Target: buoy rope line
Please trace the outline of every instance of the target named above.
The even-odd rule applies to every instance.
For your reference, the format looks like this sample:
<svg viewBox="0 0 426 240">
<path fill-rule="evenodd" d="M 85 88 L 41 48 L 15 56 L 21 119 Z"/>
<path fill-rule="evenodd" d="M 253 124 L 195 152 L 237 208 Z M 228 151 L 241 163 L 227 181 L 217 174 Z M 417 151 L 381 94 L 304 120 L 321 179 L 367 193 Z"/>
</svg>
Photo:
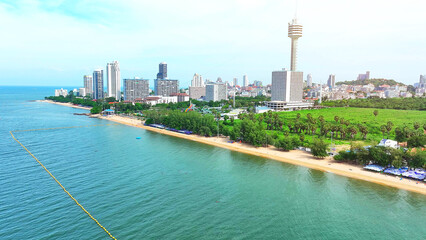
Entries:
<svg viewBox="0 0 426 240">
<path fill-rule="evenodd" d="M 14 136 L 13 132 L 25 132 L 29 131 L 50 130 L 55 129 L 76 128 L 88 127 L 97 126 L 104 126 L 102 125 L 92 125 L 88 126 L 82 126 L 66 127 L 54 128 L 40 129 L 36 129 L 17 131 L 10 131 L 10 133 L 13 139 L 23 147 L 44 169 L 54 180 L 63 190 L 86 214 L 101 228 L 108 234 L 110 238 L 111 238 L 115 240 L 117 239 L 103 226 L 77 201 L 55 177 L 35 156 Z M 106 124 L 109 125 L 118 125 L 116 124 Z"/>
</svg>

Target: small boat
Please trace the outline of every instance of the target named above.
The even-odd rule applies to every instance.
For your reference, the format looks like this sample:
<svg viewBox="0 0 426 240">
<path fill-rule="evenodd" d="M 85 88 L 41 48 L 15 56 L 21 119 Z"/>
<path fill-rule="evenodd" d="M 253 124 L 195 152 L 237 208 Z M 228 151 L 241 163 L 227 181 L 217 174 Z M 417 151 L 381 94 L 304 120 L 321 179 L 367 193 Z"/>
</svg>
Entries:
<svg viewBox="0 0 426 240">
<path fill-rule="evenodd" d="M 141 137 L 136 137 L 136 139 L 141 139 Z"/>
</svg>

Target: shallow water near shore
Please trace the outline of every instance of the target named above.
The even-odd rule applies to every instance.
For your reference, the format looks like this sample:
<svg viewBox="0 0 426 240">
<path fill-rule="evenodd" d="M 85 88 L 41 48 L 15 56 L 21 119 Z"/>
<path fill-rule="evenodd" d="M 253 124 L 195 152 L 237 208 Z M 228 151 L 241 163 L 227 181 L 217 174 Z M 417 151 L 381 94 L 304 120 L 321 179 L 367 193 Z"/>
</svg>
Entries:
<svg viewBox="0 0 426 240">
<path fill-rule="evenodd" d="M 297 166 L 248 155 L 122 125 L 112 125 L 108 121 L 73 115 L 87 111 L 50 104 L 30 101 L 52 94 L 54 88 L 38 87 L 0 87 L 1 131 L 0 153 L 2 164 L 0 171 L 0 239 L 108 239 L 107 235 L 72 201 L 28 153 L 10 137 L 9 131 L 44 128 L 109 124 L 102 126 L 15 133 L 16 137 L 39 159 L 86 209 L 118 239 L 307 239 L 423 239 L 426 235 L 426 196 Z"/>
</svg>

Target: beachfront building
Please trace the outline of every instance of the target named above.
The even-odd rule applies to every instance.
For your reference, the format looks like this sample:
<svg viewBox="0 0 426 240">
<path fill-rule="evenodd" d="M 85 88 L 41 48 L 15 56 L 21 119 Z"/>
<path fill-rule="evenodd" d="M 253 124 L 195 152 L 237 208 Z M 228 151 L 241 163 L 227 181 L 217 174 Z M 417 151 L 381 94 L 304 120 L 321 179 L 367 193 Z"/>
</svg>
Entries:
<svg viewBox="0 0 426 240">
<path fill-rule="evenodd" d="M 124 100 L 128 101 L 135 102 L 136 99 L 143 99 L 149 96 L 149 80 L 145 79 L 133 78 L 135 79 L 124 79 Z"/>
<path fill-rule="evenodd" d="M 302 25 L 298 24 L 297 20 L 295 17 L 288 26 L 288 37 L 291 38 L 291 71 L 284 69 L 281 71 L 276 71 L 272 72 L 271 101 L 265 103 L 266 106 L 277 111 L 292 110 L 312 107 L 314 103 L 303 102 L 303 72 L 297 71 L 296 67 L 297 65 L 297 43 L 299 38 L 302 37 Z"/>
<path fill-rule="evenodd" d="M 68 90 L 62 88 L 60 89 L 55 89 L 55 95 L 56 97 L 61 96 L 66 97 L 68 94 Z"/>
<path fill-rule="evenodd" d="M 227 89 L 226 85 L 227 84 L 215 82 L 217 83 L 208 83 L 206 86 L 206 92 L 205 101 L 217 101 L 226 100 L 227 98 Z"/>
<path fill-rule="evenodd" d="M 113 97 L 118 100 L 121 100 L 121 80 L 119 64 L 117 61 L 115 61 L 111 63 L 107 63 L 107 68 L 106 66 L 107 72 L 107 93 L 108 97 Z"/>
<path fill-rule="evenodd" d="M 92 96 L 93 92 L 93 76 L 88 75 L 84 75 L 84 83 L 85 93 L 84 97 L 85 96 L 87 95 Z"/>
<path fill-rule="evenodd" d="M 93 72 L 93 94 L 92 98 L 95 99 L 103 99 L 104 97 L 104 90 L 103 75 L 103 71 L 102 69 L 98 69 Z"/>
<path fill-rule="evenodd" d="M 169 96 L 174 93 L 178 93 L 179 91 L 179 82 L 178 80 L 160 79 L 159 79 L 154 80 L 155 87 L 154 85 L 155 95 L 164 96 Z"/>
<path fill-rule="evenodd" d="M 84 88 L 79 88 L 78 93 L 79 96 L 81 97 L 85 97 L 86 95 L 86 89 Z"/>
</svg>

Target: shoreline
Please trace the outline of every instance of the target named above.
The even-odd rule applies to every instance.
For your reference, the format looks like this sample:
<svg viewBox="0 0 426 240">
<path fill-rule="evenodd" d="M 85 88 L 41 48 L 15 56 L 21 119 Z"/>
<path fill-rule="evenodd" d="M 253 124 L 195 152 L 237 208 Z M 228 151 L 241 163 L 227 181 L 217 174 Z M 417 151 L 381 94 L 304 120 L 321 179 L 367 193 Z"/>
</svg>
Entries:
<svg viewBox="0 0 426 240">
<path fill-rule="evenodd" d="M 101 119 L 111 121 L 130 126 L 139 128 L 158 133 L 181 138 L 231 150 L 246 154 L 253 155 L 273 160 L 306 167 L 325 172 L 333 173 L 338 175 L 374 183 L 390 187 L 401 189 L 426 195 L 426 182 L 411 180 L 406 178 L 367 171 L 360 166 L 336 162 L 330 157 L 323 159 L 316 159 L 309 153 L 299 150 L 294 150 L 287 152 L 277 150 L 272 146 L 267 148 L 263 147 L 258 148 L 244 143 L 228 143 L 228 137 L 204 137 L 196 135 L 188 135 L 147 126 L 144 126 L 140 120 L 114 115 L 106 117 L 100 116 L 97 118 Z M 75 106 L 68 103 L 57 103 L 52 101 L 44 100 L 42 102 L 52 103 L 65 106 L 89 110 L 90 108 Z"/>
</svg>

